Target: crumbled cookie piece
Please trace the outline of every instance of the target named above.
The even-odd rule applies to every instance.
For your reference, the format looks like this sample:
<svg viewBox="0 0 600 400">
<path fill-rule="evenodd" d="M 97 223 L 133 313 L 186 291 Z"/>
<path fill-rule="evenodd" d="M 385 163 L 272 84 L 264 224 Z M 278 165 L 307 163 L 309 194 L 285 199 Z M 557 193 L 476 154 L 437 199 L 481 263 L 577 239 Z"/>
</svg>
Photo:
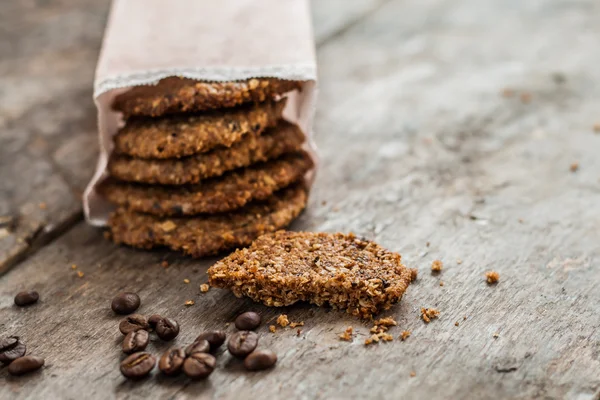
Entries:
<svg viewBox="0 0 600 400">
<path fill-rule="evenodd" d="M 161 267 L 166 268 L 170 265 L 169 264 L 168 261 L 165 260 L 161 262 Z"/>
<path fill-rule="evenodd" d="M 189 284 L 190 282 L 190 280 L 186 278 L 182 281 L 186 284 Z"/>
<path fill-rule="evenodd" d="M 304 326 L 304 321 L 300 321 L 302 322 L 291 322 L 289 326 L 292 328 L 295 328 L 299 326 Z"/>
<path fill-rule="evenodd" d="M 352 326 L 348 326 L 344 332 L 345 333 L 340 334 L 339 336 L 341 340 L 348 341 L 352 341 L 353 329 L 353 327 Z"/>
<path fill-rule="evenodd" d="M 192 306 L 196 303 L 192 300 L 187 300 L 184 304 L 189 307 L 190 306 Z"/>
<path fill-rule="evenodd" d="M 439 286 L 444 286 L 444 282 L 442 281 L 440 281 L 439 284 Z"/>
<path fill-rule="evenodd" d="M 378 343 L 379 341 L 379 337 L 377 334 L 373 334 L 373 335 L 366 339 L 364 343 L 365 345 L 369 345 L 374 343 Z"/>
<path fill-rule="evenodd" d="M 496 339 L 499 337 L 499 332 L 498 334 L 497 332 L 493 334 L 493 338 Z"/>
<path fill-rule="evenodd" d="M 243 169 L 231 171 L 220 177 L 210 179 L 195 185 L 171 186 L 150 185 L 120 181 L 113 178 L 108 178 L 98 185 L 97 191 L 110 202 L 118 206 L 133 211 L 160 216 L 177 216 L 222 213 L 239 209 L 252 201 L 262 201 L 267 199 L 276 192 L 302 179 L 308 170 L 313 167 L 313 162 L 309 154 L 303 151 L 284 155 L 278 159 L 254 165 Z M 172 224 L 170 228 L 174 230 L 176 226 Z"/>
<path fill-rule="evenodd" d="M 570 165 L 570 171 L 573 172 L 573 173 L 578 171 L 579 169 L 579 163 L 575 162 Z"/>
<path fill-rule="evenodd" d="M 489 271 L 485 273 L 486 280 L 488 284 L 495 284 L 499 281 L 499 277 L 500 277 L 499 273 L 495 271 Z"/>
<path fill-rule="evenodd" d="M 137 86 L 116 97 L 112 104 L 112 108 L 123 113 L 126 119 L 132 116 L 141 116 L 156 117 L 169 114 L 176 114 L 235 107 L 247 103 L 258 103 L 266 101 L 284 93 L 301 88 L 301 82 L 271 78 L 254 78 L 242 81 L 222 82 L 205 82 L 187 78 L 177 77 L 169 77 L 161 80 L 155 85 L 145 85 Z"/>
<path fill-rule="evenodd" d="M 248 248 L 237 251 L 209 268 L 208 272 L 211 286 L 229 288 L 239 297 L 246 296 L 270 306 L 286 306 L 299 301 L 307 301 L 320 306 L 326 304 L 341 309 L 346 309 L 348 313 L 366 318 L 389 308 L 400 299 L 410 283 L 411 272 L 401 262 L 401 255 L 389 251 L 373 242 L 356 238 L 353 234 L 336 234 L 305 232 L 291 232 L 282 231 L 260 237 Z"/>
<path fill-rule="evenodd" d="M 457 320 L 454 325 L 457 327 L 459 326 L 459 322 Z"/>
<path fill-rule="evenodd" d="M 201 257 L 216 254 L 221 251 L 237 247 L 250 245 L 252 241 L 262 234 L 283 228 L 293 221 L 304 209 L 307 199 L 307 193 L 304 183 L 298 183 L 275 194 L 264 202 L 252 203 L 233 213 L 205 215 L 195 217 L 166 219 L 142 213 L 131 212 L 122 208 L 117 209 L 110 217 L 108 223 L 112 239 L 116 243 L 147 249 L 165 246 L 195 257 Z M 174 228 L 165 231 L 165 226 L 168 221 Z M 210 285 L 220 287 L 213 284 L 214 278 Z"/>
<path fill-rule="evenodd" d="M 422 318 L 424 322 L 428 323 L 433 319 L 438 318 L 439 314 L 440 314 L 438 310 L 433 308 L 421 308 L 421 318 Z"/>
<path fill-rule="evenodd" d="M 289 325 L 290 322 L 287 316 L 288 315 L 282 314 L 277 318 L 277 324 L 281 326 L 281 327 L 285 327 Z"/>
<path fill-rule="evenodd" d="M 415 377 L 416 376 L 416 372 L 415 371 L 411 371 L 410 373 L 410 377 Z"/>
<path fill-rule="evenodd" d="M 418 269 L 416 268 L 410 268 L 411 276 L 411 282 L 413 282 L 417 280 L 418 274 Z"/>
<path fill-rule="evenodd" d="M 524 92 L 520 94 L 520 99 L 522 103 L 526 104 L 530 103 L 530 102 L 532 98 L 532 94 L 528 92 Z"/>
<path fill-rule="evenodd" d="M 269 326 L 269 330 L 271 333 L 275 333 L 276 331 L 276 327 L 275 325 L 271 325 Z"/>
<path fill-rule="evenodd" d="M 169 185 L 195 184 L 205 179 L 222 175 L 228 171 L 277 158 L 283 154 L 300 150 L 305 138 L 303 133 L 297 125 L 281 120 L 276 127 L 267 129 L 262 135 L 254 133 L 249 133 L 230 147 L 218 147 L 208 152 L 177 159 L 142 159 L 113 153 L 110 158 L 107 167 L 112 177 L 123 181 L 132 182 Z"/>
<path fill-rule="evenodd" d="M 210 288 L 211 287 L 207 284 L 201 284 L 200 287 L 200 291 L 204 293 L 208 292 Z"/>
<path fill-rule="evenodd" d="M 259 135 L 267 128 L 275 126 L 285 105 L 285 99 L 278 102 L 267 102 L 255 105 L 226 110 L 220 110 L 197 114 L 183 114 L 161 118 L 130 118 L 126 124 L 113 138 L 115 147 L 114 151 L 118 154 L 125 154 L 133 157 L 159 159 L 178 158 L 208 151 L 218 146 L 230 147 L 251 132 Z"/>
<path fill-rule="evenodd" d="M 442 261 L 438 260 L 434 260 L 431 266 L 431 269 L 433 273 L 437 273 L 441 272 L 443 268 L 443 264 Z"/>
<path fill-rule="evenodd" d="M 407 338 L 411 336 L 411 332 L 407 330 L 404 330 L 399 337 L 401 341 L 405 341 Z"/>
</svg>

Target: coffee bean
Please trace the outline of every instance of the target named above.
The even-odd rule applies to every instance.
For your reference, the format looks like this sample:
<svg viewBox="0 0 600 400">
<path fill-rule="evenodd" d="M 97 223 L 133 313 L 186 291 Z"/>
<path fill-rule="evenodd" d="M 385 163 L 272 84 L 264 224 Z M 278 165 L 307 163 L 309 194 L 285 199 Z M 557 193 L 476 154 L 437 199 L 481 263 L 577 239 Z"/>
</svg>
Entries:
<svg viewBox="0 0 600 400">
<path fill-rule="evenodd" d="M 186 358 L 186 354 L 184 350 L 180 348 L 172 348 L 165 352 L 161 357 L 159 361 L 159 368 L 164 374 L 169 375 L 173 375 L 178 373 L 181 369 Z"/>
<path fill-rule="evenodd" d="M 188 356 L 194 353 L 208 353 L 210 350 L 210 345 L 208 341 L 204 339 L 200 339 L 195 341 L 191 344 L 186 347 L 185 350 L 186 355 Z"/>
<path fill-rule="evenodd" d="M 205 340 L 210 344 L 210 351 L 214 351 L 220 347 L 225 341 L 226 337 L 226 333 L 222 331 L 207 331 L 199 335 L 194 341 Z"/>
<path fill-rule="evenodd" d="M 206 353 L 194 353 L 185 359 L 183 366 L 183 370 L 186 375 L 191 378 L 196 379 L 200 379 L 208 377 L 213 371 L 215 367 L 216 363 L 215 357 L 210 354 Z"/>
<path fill-rule="evenodd" d="M 258 313 L 254 312 L 246 312 L 241 314 L 236 318 L 235 323 L 236 328 L 240 330 L 254 330 L 260 325 L 261 321 L 261 317 Z"/>
<path fill-rule="evenodd" d="M 139 379 L 144 377 L 148 375 L 154 367 L 156 363 L 156 358 L 148 353 L 142 352 L 138 352 L 130 355 L 121 362 L 120 366 L 120 370 L 123 375 L 128 378 L 135 379 Z"/>
<path fill-rule="evenodd" d="M 244 360 L 244 365 L 247 370 L 254 371 L 262 370 L 270 368 L 274 366 L 277 361 L 277 355 L 273 352 L 269 350 L 256 350 L 247 356 Z"/>
<path fill-rule="evenodd" d="M 125 337 L 122 344 L 122 348 L 124 353 L 129 354 L 136 352 L 143 351 L 147 346 L 149 342 L 149 335 L 147 331 L 143 330 L 139 330 L 128 333 Z"/>
<path fill-rule="evenodd" d="M 26 351 L 26 345 L 20 341 L 18 336 L 11 336 L 4 338 L 0 339 L 0 362 L 6 364 L 10 364 L 14 360 L 25 355 Z"/>
<path fill-rule="evenodd" d="M 153 314 L 148 318 L 148 322 L 151 329 L 155 329 L 158 322 L 158 321 L 162 319 L 162 316 L 161 316 L 157 314 Z"/>
<path fill-rule="evenodd" d="M 45 361 L 43 358 L 34 356 L 24 356 L 14 360 L 8 367 L 8 372 L 12 375 L 21 375 L 37 370 L 43 366 Z"/>
<path fill-rule="evenodd" d="M 14 299 L 14 303 L 18 306 L 25 306 L 33 304 L 37 302 L 39 298 L 39 295 L 37 291 L 22 291 L 17 294 Z"/>
<path fill-rule="evenodd" d="M 124 292 L 119 294 L 113 298 L 111 305 L 112 310 L 116 313 L 124 315 L 132 313 L 138 309 L 140 305 L 140 300 L 139 296 L 135 293 L 128 292 Z"/>
<path fill-rule="evenodd" d="M 179 327 L 178 322 L 170 318 L 165 317 L 159 320 L 156 325 L 155 331 L 159 338 L 166 341 L 174 339 L 179 333 Z"/>
<path fill-rule="evenodd" d="M 251 331 L 240 331 L 233 334 L 230 338 L 228 342 L 228 349 L 231 354 L 236 357 L 240 358 L 244 358 L 253 351 L 257 347 L 258 341 L 258 335 Z"/>
<path fill-rule="evenodd" d="M 119 330 L 125 335 L 129 334 L 128 333 L 140 330 L 149 330 L 149 325 L 146 319 L 143 315 L 137 314 L 132 314 L 121 321 L 119 325 Z"/>
</svg>

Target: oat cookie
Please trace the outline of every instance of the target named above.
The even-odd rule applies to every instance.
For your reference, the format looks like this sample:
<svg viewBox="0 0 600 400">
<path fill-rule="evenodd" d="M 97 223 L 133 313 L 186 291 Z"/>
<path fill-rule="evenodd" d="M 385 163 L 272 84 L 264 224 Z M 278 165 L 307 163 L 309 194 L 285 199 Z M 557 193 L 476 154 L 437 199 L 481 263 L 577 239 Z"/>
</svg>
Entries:
<svg viewBox="0 0 600 400">
<path fill-rule="evenodd" d="M 209 110 L 234 107 L 246 103 L 256 103 L 265 101 L 287 92 L 301 88 L 301 82 L 267 78 L 249 79 L 244 81 L 224 82 L 206 82 L 180 77 L 170 77 L 161 80 L 157 85 L 138 86 L 116 97 L 112 105 L 113 109 L 123 112 L 126 118 L 133 116 L 144 116 L 155 117 L 169 114 Z"/>
<path fill-rule="evenodd" d="M 220 147 L 206 153 L 197 154 L 186 158 L 162 160 L 148 160 L 113 154 L 108 164 L 108 170 L 112 176 L 124 181 L 168 185 L 195 184 L 204 179 L 221 175 L 228 171 L 275 158 L 285 153 L 296 151 L 300 149 L 304 140 L 304 135 L 297 125 L 281 120 L 276 127 L 269 129 L 260 135 L 253 132 L 246 135 L 230 148 Z"/>
<path fill-rule="evenodd" d="M 311 158 L 306 152 L 298 152 L 285 155 L 281 158 L 230 172 L 222 176 L 205 181 L 195 185 L 175 186 L 158 186 L 121 182 L 110 178 L 102 183 L 99 187 L 99 192 L 114 204 L 124 207 L 132 211 L 138 211 L 160 216 L 176 216 L 209 213 L 228 212 L 242 207 L 250 201 L 257 201 L 266 199 L 275 192 L 300 180 L 303 176 L 313 165 Z"/>
<path fill-rule="evenodd" d="M 367 318 L 389 308 L 401 299 L 411 280 L 411 271 L 401 263 L 401 255 L 387 250 L 373 242 L 356 238 L 353 234 L 298 232 L 280 231 L 259 237 L 249 248 L 239 250 L 209 268 L 208 273 L 211 286 L 231 289 L 237 297 L 247 296 L 268 306 L 286 306 L 299 301 L 306 301 L 320 306 L 326 304 L 342 309 L 353 315 Z"/>
<path fill-rule="evenodd" d="M 207 215 L 193 217 L 163 218 L 141 213 L 132 212 L 122 208 L 117 209 L 108 220 L 109 235 L 115 243 L 146 249 L 165 246 L 195 257 L 213 255 L 225 250 L 248 245 L 260 235 L 280 229 L 291 223 L 304 209 L 307 199 L 307 189 L 302 182 L 276 193 L 264 202 L 250 204 L 236 212 L 231 213 Z"/>
<path fill-rule="evenodd" d="M 253 132 L 259 134 L 263 132 L 266 128 L 275 126 L 280 117 L 285 105 L 285 98 L 277 102 L 272 101 L 244 107 L 198 114 L 184 114 L 158 118 L 131 118 L 114 138 L 115 152 L 141 158 L 178 158 L 208 151 L 220 145 L 227 147 L 240 140 L 246 133 Z"/>
</svg>

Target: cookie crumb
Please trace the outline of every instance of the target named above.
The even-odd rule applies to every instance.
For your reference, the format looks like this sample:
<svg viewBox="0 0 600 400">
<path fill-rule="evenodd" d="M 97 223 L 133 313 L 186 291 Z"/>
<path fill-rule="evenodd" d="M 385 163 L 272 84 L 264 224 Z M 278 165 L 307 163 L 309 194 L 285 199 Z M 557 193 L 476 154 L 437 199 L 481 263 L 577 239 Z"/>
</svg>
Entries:
<svg viewBox="0 0 600 400">
<path fill-rule="evenodd" d="M 382 334 L 378 336 L 384 341 L 391 341 L 393 340 L 393 336 L 387 333 L 382 333 Z"/>
<path fill-rule="evenodd" d="M 407 338 L 411 336 L 411 332 L 407 330 L 404 330 L 399 337 L 401 341 L 405 341 Z"/>
<path fill-rule="evenodd" d="M 418 269 L 416 268 L 410 268 L 411 278 L 411 282 L 413 282 L 417 280 L 418 274 Z"/>
<path fill-rule="evenodd" d="M 570 169 L 571 173 L 572 171 L 573 173 L 578 171 L 579 169 L 579 163 L 575 162 L 571 164 L 569 169 Z"/>
<path fill-rule="evenodd" d="M 499 332 L 498 334 L 497 332 L 493 334 L 493 338 L 496 339 L 499 337 Z"/>
<path fill-rule="evenodd" d="M 530 102 L 532 98 L 532 94 L 528 92 L 524 92 L 520 95 L 520 99 L 522 103 L 526 104 L 530 103 Z"/>
<path fill-rule="evenodd" d="M 444 282 L 442 281 L 440 281 L 439 284 L 439 286 L 444 286 Z"/>
<path fill-rule="evenodd" d="M 169 263 L 165 260 L 161 262 L 161 265 L 163 268 L 167 268 L 169 265 Z"/>
<path fill-rule="evenodd" d="M 275 325 L 271 325 L 269 326 L 269 330 L 271 333 L 275 333 L 276 331 L 276 327 Z"/>
<path fill-rule="evenodd" d="M 431 269 L 433 273 L 437 273 L 441 272 L 443 268 L 443 264 L 442 261 L 438 260 L 434 260 L 431 266 Z"/>
<path fill-rule="evenodd" d="M 301 329 L 297 329 L 296 334 L 298 336 L 300 336 L 302 332 L 302 330 Z"/>
<path fill-rule="evenodd" d="M 415 377 L 416 376 L 416 372 L 415 371 L 411 371 L 410 374 L 411 377 Z"/>
<path fill-rule="evenodd" d="M 339 337 L 341 340 L 348 341 L 352 341 L 353 328 L 352 326 L 348 326 L 344 332 L 345 333 L 340 334 Z"/>
<path fill-rule="evenodd" d="M 325 200 L 324 199 L 321 203 L 322 206 L 326 206 L 327 205 L 327 201 Z"/>
<path fill-rule="evenodd" d="M 467 320 L 467 316 L 463 316 L 463 321 Z"/>
<path fill-rule="evenodd" d="M 182 281 L 186 284 L 189 284 L 190 282 L 190 280 L 186 278 L 187 279 L 185 279 Z"/>
<path fill-rule="evenodd" d="M 426 242 L 426 247 L 430 247 L 430 242 L 428 242 L 430 241 Z"/>
<path fill-rule="evenodd" d="M 40 202 L 42 203 L 38 203 L 40 204 L 38 205 L 41 210 L 46 210 L 47 208 L 47 204 L 44 202 Z"/>
<path fill-rule="evenodd" d="M 457 320 L 454 325 L 457 327 L 459 326 L 459 322 Z"/>
<path fill-rule="evenodd" d="M 365 345 L 369 345 L 374 343 L 378 343 L 379 342 L 379 338 L 377 334 L 373 334 L 373 335 L 366 339 L 364 343 Z"/>
<path fill-rule="evenodd" d="M 77 275 L 79 278 L 83 278 L 84 276 L 84 272 L 80 271 L 77 271 Z"/>
<path fill-rule="evenodd" d="M 504 97 L 508 98 L 514 96 L 515 92 L 513 89 L 508 88 L 504 88 L 501 92 L 501 95 Z"/>
<path fill-rule="evenodd" d="M 299 326 L 304 326 L 304 321 L 299 321 L 301 322 L 292 322 L 288 325 L 292 328 L 295 328 Z"/>
<path fill-rule="evenodd" d="M 438 318 L 439 314 L 440 314 L 438 310 L 433 308 L 421 308 L 421 317 L 425 323 L 429 323 L 432 319 Z"/>
<path fill-rule="evenodd" d="M 77 270 L 77 265 L 76 264 L 72 264 L 71 267 L 71 269 L 75 270 L 76 268 Z"/>
<path fill-rule="evenodd" d="M 210 288 L 211 287 L 207 284 L 201 284 L 200 287 L 200 291 L 204 293 L 208 292 Z"/>
<path fill-rule="evenodd" d="M 287 316 L 288 315 L 282 314 L 277 318 L 277 324 L 281 326 L 281 327 L 285 327 L 289 325 L 290 322 Z"/>
<path fill-rule="evenodd" d="M 593 131 L 596 133 L 600 133 L 600 123 L 597 123 L 593 125 Z"/>
<path fill-rule="evenodd" d="M 382 318 L 376 321 L 375 320 L 375 325 L 380 326 L 388 327 L 397 325 L 397 322 L 390 316 L 391 317 Z"/>
<path fill-rule="evenodd" d="M 457 259 L 456 263 L 459 265 L 463 263 L 463 260 L 459 258 L 460 259 Z"/>
<path fill-rule="evenodd" d="M 185 306 L 189 306 L 188 307 L 193 305 L 196 303 L 192 300 L 188 300 L 185 302 Z"/>
<path fill-rule="evenodd" d="M 230 322 L 226 322 L 228 323 L 225 323 L 225 328 L 228 328 L 230 326 Z"/>
<path fill-rule="evenodd" d="M 495 284 L 499 281 L 499 277 L 500 277 L 499 273 L 495 271 L 489 271 L 485 273 L 486 280 L 488 284 Z"/>
</svg>

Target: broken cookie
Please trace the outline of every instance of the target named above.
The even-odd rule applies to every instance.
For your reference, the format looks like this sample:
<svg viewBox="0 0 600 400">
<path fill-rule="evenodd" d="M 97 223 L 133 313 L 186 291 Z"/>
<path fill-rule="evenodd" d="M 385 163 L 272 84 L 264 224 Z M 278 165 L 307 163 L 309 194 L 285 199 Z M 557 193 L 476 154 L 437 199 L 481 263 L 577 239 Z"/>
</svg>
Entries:
<svg viewBox="0 0 600 400">
<path fill-rule="evenodd" d="M 373 242 L 357 238 L 353 234 L 297 232 L 282 231 L 260 237 L 248 248 L 239 250 L 209 268 L 209 281 L 212 286 L 230 289 L 238 297 L 247 296 L 268 306 L 286 306 L 299 301 L 306 301 L 320 306 L 327 304 L 356 316 L 367 318 L 389 308 L 401 299 L 411 280 L 411 271 L 401 263 L 401 255 L 387 250 Z"/>
</svg>

